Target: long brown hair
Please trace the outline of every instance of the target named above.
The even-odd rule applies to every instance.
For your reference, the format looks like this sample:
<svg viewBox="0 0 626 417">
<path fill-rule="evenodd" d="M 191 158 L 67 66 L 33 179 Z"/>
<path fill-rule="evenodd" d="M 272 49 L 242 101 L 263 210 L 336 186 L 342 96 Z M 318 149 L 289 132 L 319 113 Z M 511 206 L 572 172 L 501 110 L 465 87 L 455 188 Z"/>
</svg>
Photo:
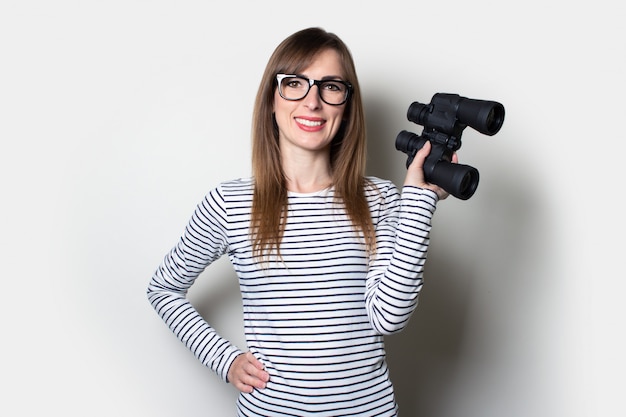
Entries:
<svg viewBox="0 0 626 417">
<path fill-rule="evenodd" d="M 371 255 L 375 247 L 375 235 L 367 200 L 365 196 L 365 186 L 372 186 L 364 176 L 366 160 L 366 133 L 362 100 L 354 63 L 350 51 L 339 37 L 320 28 L 309 28 L 297 32 L 288 37 L 275 49 L 265 69 L 256 98 L 252 127 L 252 170 L 255 183 L 251 219 L 251 232 L 255 256 L 263 257 L 273 250 L 280 256 L 280 244 L 284 231 L 287 213 L 287 190 L 285 174 L 282 168 L 277 128 L 273 115 L 274 94 L 277 87 L 276 74 L 281 73 L 295 74 L 310 66 L 319 53 L 328 49 L 336 50 L 341 58 L 345 80 L 352 84 L 353 90 L 345 109 L 343 125 L 331 143 L 330 161 L 336 198 L 342 202 L 354 226 L 363 233 L 367 250 Z"/>
</svg>

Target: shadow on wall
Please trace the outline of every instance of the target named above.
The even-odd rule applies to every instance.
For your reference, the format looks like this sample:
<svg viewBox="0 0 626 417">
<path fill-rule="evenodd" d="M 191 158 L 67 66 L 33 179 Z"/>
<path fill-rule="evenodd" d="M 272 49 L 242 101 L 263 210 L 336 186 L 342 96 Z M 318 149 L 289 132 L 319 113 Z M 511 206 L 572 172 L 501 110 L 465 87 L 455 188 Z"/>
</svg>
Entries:
<svg viewBox="0 0 626 417">
<path fill-rule="evenodd" d="M 530 220 L 537 217 L 537 198 L 514 170 L 517 169 L 480 152 L 470 158 L 486 176 L 473 200 L 463 201 L 451 197 L 437 210 L 425 273 L 425 283 L 418 307 L 407 327 L 400 333 L 386 338 L 387 359 L 400 408 L 400 416 L 449 416 L 455 389 L 467 381 L 468 358 L 467 350 L 479 345 L 485 349 L 481 354 L 488 361 L 492 352 L 500 349 L 497 323 L 481 316 L 490 310 L 500 311 L 501 319 L 506 321 L 519 316 L 524 307 L 519 300 L 524 285 L 536 286 L 527 277 L 520 279 L 524 270 L 520 254 L 534 254 L 536 243 L 533 227 L 541 228 L 543 224 L 530 224 Z M 405 172 L 406 155 L 395 149 L 395 139 L 400 130 L 406 128 L 404 116 L 406 109 L 384 101 L 384 93 L 365 103 L 368 126 L 368 174 L 392 180 L 401 188 Z M 477 299 L 484 290 L 498 292 L 489 295 L 487 306 L 480 305 L 484 300 Z M 485 373 L 496 373 L 496 378 L 500 377 L 499 370 L 489 369 Z M 471 147 L 475 150 L 488 143 L 477 143 Z M 478 325 L 481 335 L 470 334 Z M 421 127 L 414 125 L 412 130 L 419 134 Z"/>
<path fill-rule="evenodd" d="M 366 174 L 393 181 L 397 186 L 401 186 L 406 170 L 407 155 L 395 149 L 395 138 L 401 130 L 407 128 L 406 110 L 396 103 L 386 102 L 380 98 L 386 95 L 374 93 L 375 100 L 364 101 L 364 107 L 366 115 L 368 140 L 367 145 L 367 151 L 368 157 Z M 420 126 L 414 125 L 416 134 L 422 130 Z"/>
<path fill-rule="evenodd" d="M 188 298 L 191 303 L 219 334 L 242 349 L 246 346 L 243 330 L 243 309 L 237 276 L 229 261 L 227 256 L 223 256 L 207 268 L 189 290 Z"/>
<path fill-rule="evenodd" d="M 466 315 L 468 287 L 474 280 L 466 265 L 454 264 L 443 258 L 448 253 L 444 248 L 438 249 L 438 239 L 432 239 L 425 273 L 426 282 L 418 307 L 407 327 L 400 333 L 386 338 L 387 360 L 400 409 L 400 414 L 408 416 L 431 416 L 441 412 L 440 405 L 445 387 L 454 376 L 456 364 L 459 360 Z M 391 180 L 400 188 L 406 172 L 406 155 L 395 149 L 395 137 L 405 127 L 405 109 L 384 101 L 385 94 L 375 94 L 376 99 L 365 102 L 368 137 L 368 174 Z M 413 132 L 420 133 L 422 127 L 415 125 Z"/>
<path fill-rule="evenodd" d="M 517 353 L 511 350 L 513 339 L 506 340 L 507 336 L 519 337 L 515 330 L 508 334 L 502 326 L 516 327 L 525 315 L 525 302 L 543 285 L 540 277 L 529 277 L 525 263 L 533 255 L 535 230 L 528 224 L 534 213 L 529 203 L 530 196 L 520 183 L 506 188 L 483 186 L 481 199 L 473 202 L 479 206 L 477 212 L 489 215 L 472 215 L 472 221 L 464 225 L 464 220 L 449 214 L 450 207 L 443 208 L 435 220 L 425 272 L 425 280 L 418 306 L 408 325 L 401 333 L 386 337 L 387 358 L 402 416 L 447 417 L 451 414 L 459 389 L 479 392 L 495 388 L 495 385 L 510 383 L 507 373 L 513 365 L 509 361 Z M 533 257 L 538 264 L 542 262 L 540 254 Z M 475 361 L 488 366 L 481 368 Z M 502 401 L 506 401 L 504 391 Z"/>
<path fill-rule="evenodd" d="M 467 295 L 471 293 L 468 288 L 474 280 L 473 272 L 466 270 L 462 271 L 463 266 L 451 264 L 436 254 L 441 253 L 433 248 L 426 270 L 426 281 L 418 307 L 409 324 L 401 333 L 386 338 L 387 359 L 400 408 L 401 415 L 414 416 L 433 416 L 442 415 L 446 389 L 453 382 L 458 363 L 461 359 L 461 352 L 463 343 L 466 312 L 469 302 Z"/>
</svg>

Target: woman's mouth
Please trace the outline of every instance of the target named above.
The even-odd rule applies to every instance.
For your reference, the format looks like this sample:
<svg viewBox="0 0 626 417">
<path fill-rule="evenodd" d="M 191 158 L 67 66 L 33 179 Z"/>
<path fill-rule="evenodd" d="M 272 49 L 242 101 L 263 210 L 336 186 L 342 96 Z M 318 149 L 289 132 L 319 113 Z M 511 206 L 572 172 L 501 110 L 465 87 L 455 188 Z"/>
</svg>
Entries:
<svg viewBox="0 0 626 417">
<path fill-rule="evenodd" d="M 319 127 L 323 124 L 323 120 L 319 119 L 312 120 L 310 119 L 299 118 L 295 118 L 296 123 L 302 126 L 303 126 L 311 128 Z"/>
</svg>

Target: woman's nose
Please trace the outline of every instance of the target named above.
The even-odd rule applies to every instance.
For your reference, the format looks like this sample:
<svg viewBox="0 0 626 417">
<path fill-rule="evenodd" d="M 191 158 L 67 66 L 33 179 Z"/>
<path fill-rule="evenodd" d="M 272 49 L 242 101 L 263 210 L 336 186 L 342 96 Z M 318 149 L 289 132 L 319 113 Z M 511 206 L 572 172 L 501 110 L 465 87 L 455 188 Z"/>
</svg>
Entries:
<svg viewBox="0 0 626 417">
<path fill-rule="evenodd" d="M 319 88 L 317 85 L 313 85 L 308 92 L 304 99 L 304 104 L 307 108 L 312 109 L 316 109 L 322 107 L 322 102 L 319 93 Z"/>
</svg>

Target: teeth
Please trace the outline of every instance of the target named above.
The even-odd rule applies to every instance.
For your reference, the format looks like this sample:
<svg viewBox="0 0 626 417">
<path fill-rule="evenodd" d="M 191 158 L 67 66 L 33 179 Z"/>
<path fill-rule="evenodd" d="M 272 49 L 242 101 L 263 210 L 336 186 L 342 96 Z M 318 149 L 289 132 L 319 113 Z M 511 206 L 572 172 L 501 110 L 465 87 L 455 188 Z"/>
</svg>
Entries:
<svg viewBox="0 0 626 417">
<path fill-rule="evenodd" d="M 296 118 L 296 121 L 301 124 L 312 127 L 315 126 L 320 126 L 322 123 L 322 121 L 313 121 L 304 119 Z"/>
</svg>

